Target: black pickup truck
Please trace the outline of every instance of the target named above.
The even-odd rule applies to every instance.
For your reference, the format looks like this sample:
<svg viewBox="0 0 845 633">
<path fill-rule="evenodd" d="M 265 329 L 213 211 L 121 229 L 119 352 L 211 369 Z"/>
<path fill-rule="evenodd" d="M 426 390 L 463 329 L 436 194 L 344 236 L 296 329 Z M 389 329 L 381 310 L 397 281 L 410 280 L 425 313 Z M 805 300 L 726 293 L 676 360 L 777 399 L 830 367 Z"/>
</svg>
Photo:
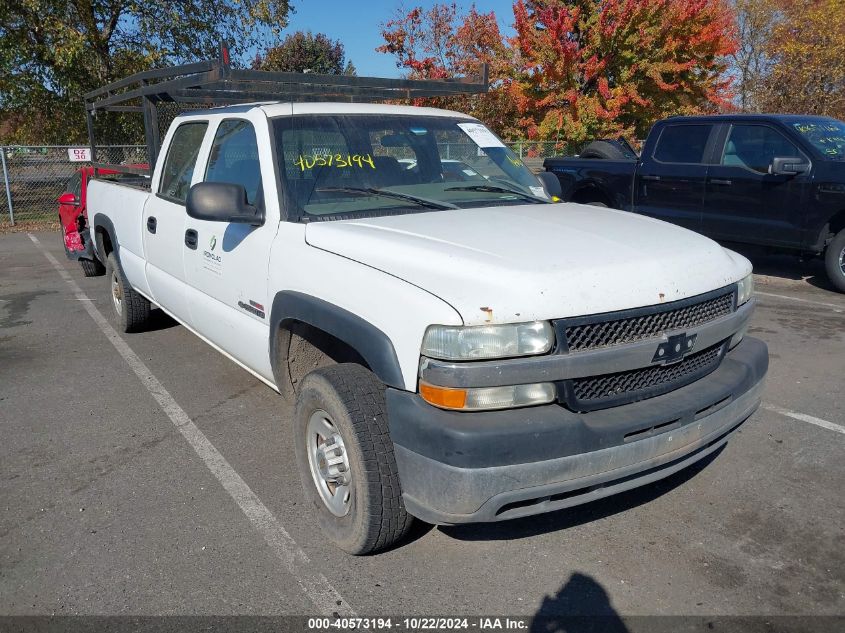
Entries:
<svg viewBox="0 0 845 633">
<path fill-rule="evenodd" d="M 835 287 L 845 293 L 845 122 L 825 117 L 793 115 L 719 115 L 698 117 L 675 117 L 657 122 L 651 130 L 639 157 L 622 144 L 602 141 L 591 144 L 579 157 L 549 158 L 543 163 L 546 170 L 558 176 L 564 200 L 615 208 L 644 214 L 689 228 L 720 241 L 760 245 L 803 255 L 824 256 L 828 276 Z"/>
</svg>

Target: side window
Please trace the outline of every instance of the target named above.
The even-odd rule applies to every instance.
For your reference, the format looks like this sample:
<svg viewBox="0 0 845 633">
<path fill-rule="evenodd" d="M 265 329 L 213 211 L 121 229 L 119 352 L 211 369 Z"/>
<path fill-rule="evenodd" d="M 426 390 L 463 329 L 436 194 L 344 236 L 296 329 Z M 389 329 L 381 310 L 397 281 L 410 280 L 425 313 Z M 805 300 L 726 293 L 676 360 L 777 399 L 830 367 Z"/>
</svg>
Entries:
<svg viewBox="0 0 845 633">
<path fill-rule="evenodd" d="M 742 167 L 763 174 L 769 173 L 774 157 L 788 157 L 803 156 L 799 149 L 779 131 L 764 125 L 738 124 L 732 126 L 726 142 L 721 162 L 725 166 Z"/>
<path fill-rule="evenodd" d="M 705 149 L 713 126 L 708 124 L 683 124 L 681 125 L 670 125 L 664 128 L 658 140 L 653 156 L 655 160 L 666 163 L 703 163 Z"/>
<path fill-rule="evenodd" d="M 160 182 L 158 194 L 182 203 L 185 202 L 202 141 L 207 128 L 207 122 L 182 123 L 175 131 L 165 160 Z"/>
<path fill-rule="evenodd" d="M 262 185 L 255 130 L 250 122 L 242 120 L 226 120 L 221 122 L 216 131 L 207 166 L 204 181 L 237 184 L 244 186 L 249 204 L 260 204 Z"/>
</svg>

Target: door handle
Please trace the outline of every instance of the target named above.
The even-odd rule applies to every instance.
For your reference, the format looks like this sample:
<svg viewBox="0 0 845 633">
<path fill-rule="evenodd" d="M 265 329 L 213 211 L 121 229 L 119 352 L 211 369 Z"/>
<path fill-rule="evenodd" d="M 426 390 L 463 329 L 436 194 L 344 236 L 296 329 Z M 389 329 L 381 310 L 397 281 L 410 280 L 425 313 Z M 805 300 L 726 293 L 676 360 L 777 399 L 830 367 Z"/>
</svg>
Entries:
<svg viewBox="0 0 845 633">
<path fill-rule="evenodd" d="M 724 179 L 712 178 L 708 180 L 711 184 L 727 186 L 732 185 L 732 181 L 728 179 Z"/>
<path fill-rule="evenodd" d="M 658 175 L 641 175 L 642 180 L 651 181 L 660 181 L 661 177 Z"/>
<path fill-rule="evenodd" d="M 198 235 L 197 231 L 192 229 L 188 229 L 185 233 L 184 241 L 186 246 L 192 250 L 196 250 L 198 243 Z"/>
<path fill-rule="evenodd" d="M 147 219 L 147 229 L 150 233 L 155 234 L 157 226 L 157 219 L 153 216 L 149 216 Z"/>
</svg>

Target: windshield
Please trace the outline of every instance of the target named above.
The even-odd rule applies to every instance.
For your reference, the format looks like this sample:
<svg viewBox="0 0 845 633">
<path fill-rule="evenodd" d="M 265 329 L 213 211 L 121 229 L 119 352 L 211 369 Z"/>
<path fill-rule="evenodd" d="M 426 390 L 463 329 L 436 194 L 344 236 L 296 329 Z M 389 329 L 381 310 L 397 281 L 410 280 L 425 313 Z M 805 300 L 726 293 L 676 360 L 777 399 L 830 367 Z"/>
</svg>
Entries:
<svg viewBox="0 0 845 633">
<path fill-rule="evenodd" d="M 839 160 L 845 159 L 845 123 L 834 119 L 808 119 L 792 122 L 793 127 L 820 152 L 830 159 Z"/>
<path fill-rule="evenodd" d="M 458 118 L 429 116 L 319 114 L 277 118 L 273 121 L 282 189 L 292 210 L 300 219 L 309 220 L 371 217 L 445 209 L 521 204 L 543 204 L 550 201 L 539 181 L 515 154 L 484 126 L 476 121 Z"/>
</svg>

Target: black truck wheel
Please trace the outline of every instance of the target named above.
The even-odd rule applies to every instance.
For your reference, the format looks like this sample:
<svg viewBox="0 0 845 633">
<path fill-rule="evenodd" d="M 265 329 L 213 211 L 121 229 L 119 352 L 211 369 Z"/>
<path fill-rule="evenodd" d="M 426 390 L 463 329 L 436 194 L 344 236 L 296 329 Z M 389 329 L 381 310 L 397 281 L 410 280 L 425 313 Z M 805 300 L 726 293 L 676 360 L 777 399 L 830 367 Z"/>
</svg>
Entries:
<svg viewBox="0 0 845 633">
<path fill-rule="evenodd" d="M 125 276 L 113 252 L 107 256 L 107 276 L 109 280 L 112 303 L 119 328 L 122 332 L 135 332 L 143 329 L 149 320 L 151 308 L 149 301 L 132 288 Z"/>
<path fill-rule="evenodd" d="M 295 453 L 305 496 L 325 536 L 338 547 L 354 555 L 362 555 L 386 548 L 399 540 L 407 533 L 412 521 L 404 508 L 391 439 L 389 435 L 383 384 L 367 369 L 357 364 L 344 363 L 311 371 L 303 380 L 297 398 L 294 420 Z"/>
<path fill-rule="evenodd" d="M 93 277 L 105 275 L 106 269 L 98 260 L 80 259 L 79 262 L 85 277 Z"/>
<path fill-rule="evenodd" d="M 589 143 L 580 153 L 579 158 L 590 159 L 625 160 L 630 160 L 631 158 L 616 142 L 605 140 L 597 140 Z"/>
<path fill-rule="evenodd" d="M 833 285 L 841 292 L 845 292 L 845 229 L 842 229 L 834 238 L 827 247 L 825 254 L 825 262 L 827 275 Z"/>
</svg>

